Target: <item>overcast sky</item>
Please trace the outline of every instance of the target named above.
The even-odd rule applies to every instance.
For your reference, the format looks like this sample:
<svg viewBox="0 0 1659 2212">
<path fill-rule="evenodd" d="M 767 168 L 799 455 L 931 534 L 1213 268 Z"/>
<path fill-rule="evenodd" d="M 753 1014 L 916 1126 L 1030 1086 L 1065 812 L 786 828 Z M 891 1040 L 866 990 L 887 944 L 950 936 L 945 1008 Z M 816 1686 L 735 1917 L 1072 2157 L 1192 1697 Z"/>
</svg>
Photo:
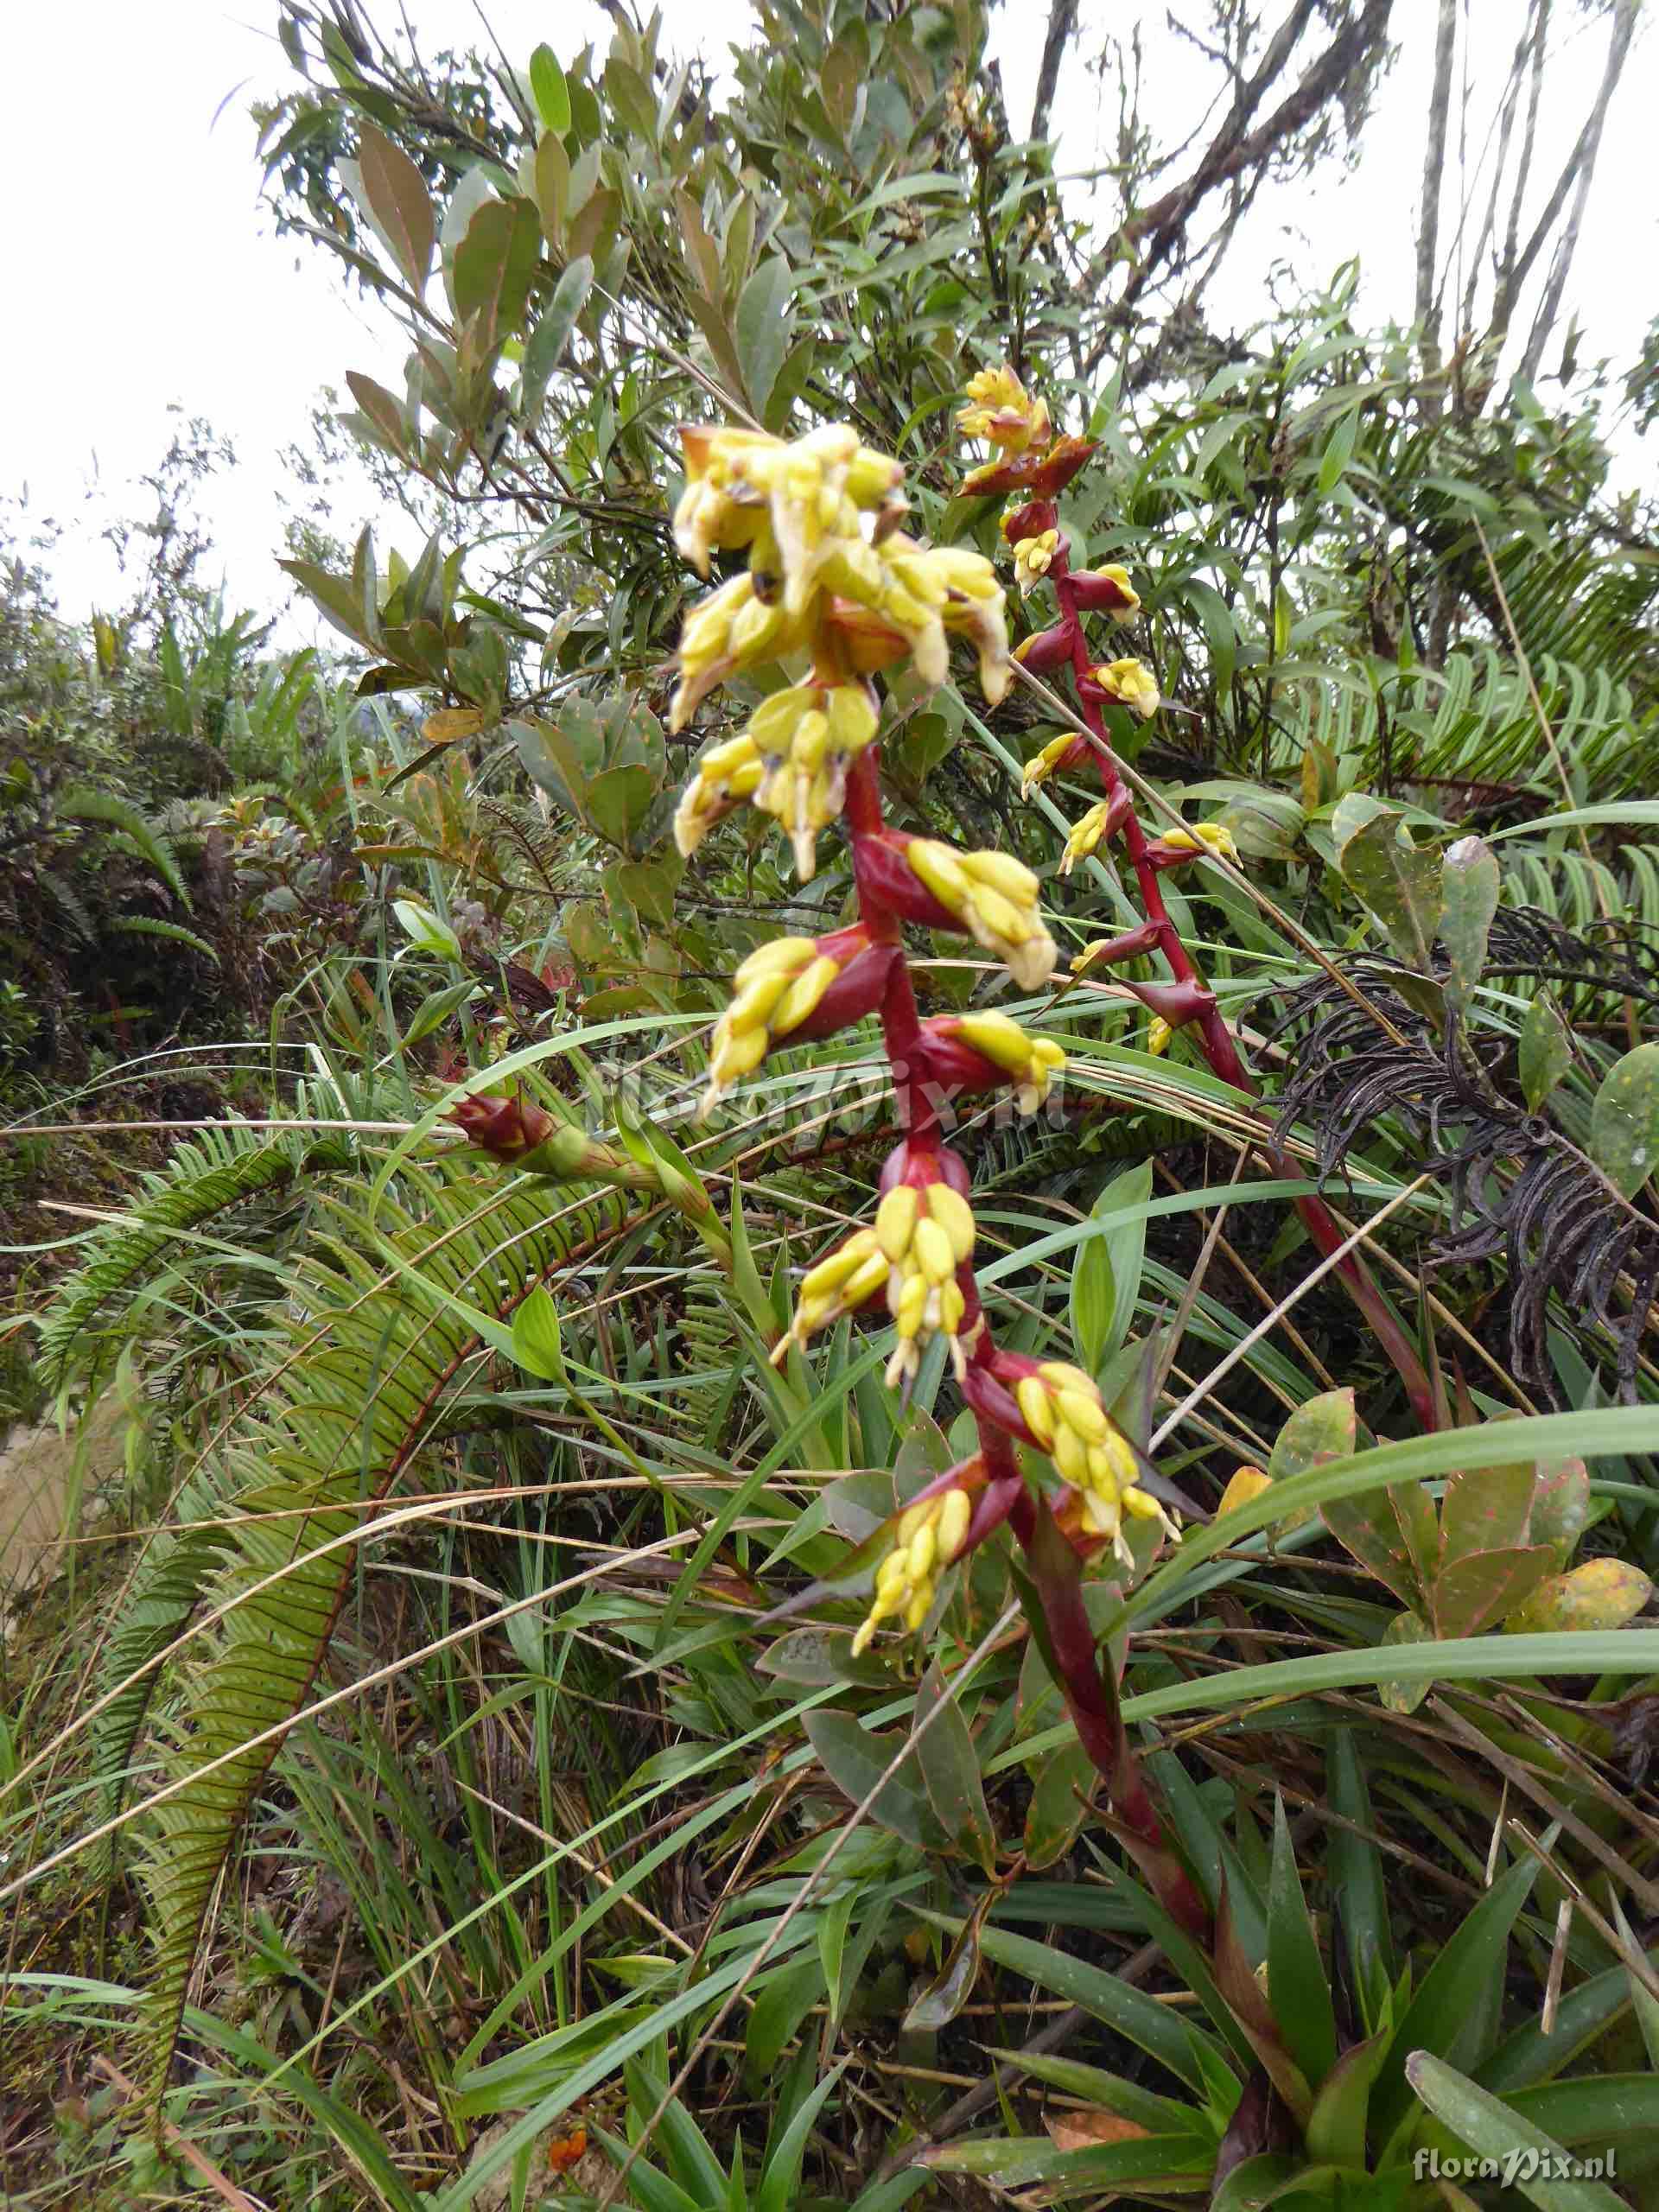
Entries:
<svg viewBox="0 0 1659 2212">
<path fill-rule="evenodd" d="M 349 295 L 319 251 L 278 243 L 259 204 L 248 102 L 288 81 L 267 0 L 45 0 L 10 10 L 0 41 L 7 89 L 0 143 L 0 203 L 5 207 L 8 325 L 0 494 L 28 493 L 31 518 L 54 518 L 70 531 L 54 566 L 66 614 L 118 597 L 114 561 L 96 534 L 108 512 L 138 512 L 125 489 L 168 446 L 170 402 L 207 417 L 237 445 L 240 465 L 206 505 L 234 601 L 268 611 L 287 596 L 276 500 L 283 448 L 305 437 L 316 391 L 357 367 L 402 384 L 389 324 Z M 1258 311 L 1252 288 L 1275 252 L 1314 286 L 1356 252 L 1366 266 L 1361 314 L 1374 322 L 1408 315 L 1433 0 L 1396 0 L 1395 27 L 1404 53 L 1382 96 L 1357 175 L 1322 172 L 1319 189 L 1267 196 L 1211 312 L 1237 326 Z M 1650 20 L 1640 29 L 1604 141 L 1596 189 L 1568 296 L 1586 330 L 1586 356 L 1629 360 L 1659 304 L 1659 220 L 1649 143 L 1659 91 L 1659 41 Z M 1200 70 L 1164 31 L 1164 0 L 1084 0 L 1079 55 L 1097 52 L 1104 27 L 1146 29 L 1148 106 L 1164 92 L 1191 129 Z M 521 65 L 543 38 L 567 60 L 590 35 L 607 45 L 609 28 L 594 0 L 486 0 L 491 26 Z M 1539 174 L 1571 143 L 1599 76 L 1606 31 L 1556 9 L 1570 38 L 1551 73 Z M 995 15 L 993 41 L 1016 129 L 1028 118 L 1046 5 L 1010 0 Z M 1468 0 L 1475 69 L 1492 75 L 1470 106 L 1471 163 L 1524 10 L 1522 0 Z M 751 21 L 746 0 L 663 0 L 670 45 L 718 60 Z M 1073 68 L 1057 106 L 1065 167 L 1083 167 L 1116 118 L 1115 91 L 1104 109 L 1099 77 Z M 423 49 L 469 41 L 481 34 L 473 0 L 405 0 Z M 1630 480 L 1659 476 L 1658 431 L 1643 446 L 1621 441 L 1621 466 Z M 1262 14 L 1275 22 L 1287 0 L 1268 0 Z M 340 517 L 340 536 L 355 535 L 356 514 Z"/>
</svg>

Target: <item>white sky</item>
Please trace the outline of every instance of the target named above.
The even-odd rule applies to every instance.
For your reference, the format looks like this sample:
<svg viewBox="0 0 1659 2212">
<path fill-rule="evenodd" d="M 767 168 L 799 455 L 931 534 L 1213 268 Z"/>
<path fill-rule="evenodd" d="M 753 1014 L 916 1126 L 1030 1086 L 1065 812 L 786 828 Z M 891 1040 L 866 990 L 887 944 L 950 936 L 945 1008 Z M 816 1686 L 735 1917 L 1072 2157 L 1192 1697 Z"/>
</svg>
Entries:
<svg viewBox="0 0 1659 2212">
<path fill-rule="evenodd" d="M 283 448 L 306 437 L 315 392 L 354 367 L 402 383 L 388 322 L 346 291 L 320 251 L 276 241 L 259 206 L 248 102 L 289 82 L 266 0 L 42 0 L 10 10 L 0 41 L 5 91 L 0 138 L 9 338 L 0 359 L 0 494 L 29 493 L 29 514 L 70 528 L 55 567 L 65 613 L 74 618 L 118 595 L 114 559 L 96 534 L 107 512 L 138 512 L 124 491 L 166 450 L 171 402 L 206 416 L 236 444 L 241 465 L 203 504 L 234 601 L 269 613 L 288 596 L 276 501 Z M 1211 294 L 1211 315 L 1243 326 L 1258 309 L 1247 287 L 1280 252 L 1313 285 L 1357 251 L 1366 265 L 1362 317 L 1408 319 L 1433 10 L 1432 0 L 1396 0 L 1394 33 L 1404 49 L 1372 120 L 1357 175 L 1323 172 L 1317 192 L 1282 192 L 1259 209 L 1234 251 L 1228 289 Z M 1659 102 L 1659 40 L 1650 20 L 1640 29 L 1609 124 L 1568 298 L 1586 328 L 1584 358 L 1630 359 L 1659 303 L 1659 207 L 1651 190 L 1650 118 Z M 1145 27 L 1150 101 L 1166 78 L 1172 104 L 1198 89 L 1198 66 L 1163 30 L 1164 0 L 1084 0 L 1076 56 L 1097 51 L 1103 30 Z M 485 0 L 491 25 L 520 66 L 543 38 L 566 60 L 591 35 L 604 50 L 609 27 L 594 0 Z M 1556 8 L 1572 38 L 1550 74 L 1539 178 L 1575 134 L 1600 73 L 1606 29 Z M 1014 128 L 1028 120 L 1046 0 L 1005 0 L 992 29 Z M 1469 0 L 1476 67 L 1489 74 L 1471 107 L 1472 162 L 1524 11 L 1522 0 Z M 719 57 L 750 22 L 747 0 L 663 0 L 670 45 Z M 1066 168 L 1090 160 L 1101 124 L 1115 125 L 1115 96 L 1075 64 L 1058 107 Z M 405 0 L 424 51 L 480 35 L 472 0 Z M 1632 481 L 1659 474 L 1659 432 L 1620 451 Z M 391 0 L 371 0 L 382 20 L 397 20 Z M 361 518 L 341 516 L 340 535 L 351 538 Z M 1457 220 L 1447 193 L 1442 238 Z"/>
</svg>

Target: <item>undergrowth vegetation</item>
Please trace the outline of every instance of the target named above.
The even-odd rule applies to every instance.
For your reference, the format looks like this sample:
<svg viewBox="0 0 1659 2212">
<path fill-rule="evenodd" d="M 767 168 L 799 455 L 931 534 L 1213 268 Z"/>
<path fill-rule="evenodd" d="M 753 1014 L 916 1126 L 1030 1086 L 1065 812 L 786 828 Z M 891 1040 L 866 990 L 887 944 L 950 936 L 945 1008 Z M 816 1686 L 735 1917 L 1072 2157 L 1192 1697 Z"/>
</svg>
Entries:
<svg viewBox="0 0 1659 2212">
<path fill-rule="evenodd" d="M 1659 1380 L 1652 1318 L 1659 1282 L 1659 688 L 1650 514 L 1613 497 L 1599 407 L 1424 365 L 1420 336 L 1357 326 L 1354 276 L 1224 340 L 1147 289 L 1162 231 L 1103 241 L 1002 113 L 977 11 L 771 0 L 720 89 L 619 11 L 609 54 L 418 58 L 347 6 L 283 3 L 289 86 L 258 113 L 270 199 L 407 352 L 401 389 L 353 371 L 353 426 L 431 534 L 404 549 L 309 538 L 289 571 L 342 639 L 340 660 L 289 654 L 198 596 L 76 636 L 14 575 L 6 607 L 0 1076 L 14 1173 L 58 1206 L 18 1236 L 11 1410 L 130 1408 L 128 1452 L 66 1570 L 10 1611 L 0 1715 L 0 2190 L 21 2204 L 715 2208 L 1093 2203 L 1609 2212 L 1659 2190 Z M 101 1116 L 156 1141 L 87 1205 Z M 1322 96 L 1363 105 L 1363 54 Z"/>
</svg>

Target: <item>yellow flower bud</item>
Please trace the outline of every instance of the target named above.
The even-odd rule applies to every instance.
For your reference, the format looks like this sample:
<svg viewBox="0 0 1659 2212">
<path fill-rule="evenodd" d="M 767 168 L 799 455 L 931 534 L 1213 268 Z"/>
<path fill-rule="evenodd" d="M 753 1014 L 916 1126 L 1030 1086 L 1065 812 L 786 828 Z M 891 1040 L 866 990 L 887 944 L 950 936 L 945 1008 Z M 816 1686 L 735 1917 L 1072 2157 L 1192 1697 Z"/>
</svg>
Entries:
<svg viewBox="0 0 1659 2212">
<path fill-rule="evenodd" d="M 1059 544 L 1059 531 L 1056 529 L 1049 529 L 1036 536 L 1021 539 L 1014 543 L 1016 580 L 1023 597 L 1047 573 Z"/>
<path fill-rule="evenodd" d="M 1109 700 L 1128 706 L 1141 720 L 1147 720 L 1158 711 L 1160 700 L 1156 679 L 1140 660 L 1128 657 L 1095 668 L 1091 672 L 1093 679 Z"/>
<path fill-rule="evenodd" d="M 937 1596 L 940 1573 L 956 1560 L 972 1520 L 972 1497 L 963 1488 L 957 1486 L 912 1506 L 899 1516 L 893 1532 L 893 1546 L 876 1571 L 871 1605 L 852 1643 L 855 1657 L 867 1649 L 882 1620 L 898 1618 L 912 1632 L 923 1626 Z"/>
<path fill-rule="evenodd" d="M 936 840 L 915 839 L 906 849 L 906 860 L 916 875 L 979 944 L 1002 961 L 1025 989 L 1036 989 L 1051 976 L 1058 957 L 1053 942 L 1041 925 L 1038 906 L 1039 883 L 1033 874 L 1007 855 L 980 852 L 959 855 Z"/>
<path fill-rule="evenodd" d="M 1064 1049 L 1051 1038 L 1030 1036 L 1008 1016 L 993 1011 L 962 1016 L 958 1023 L 958 1033 L 971 1047 L 1007 1071 L 1015 1080 L 1015 1101 L 1019 1111 L 1025 1114 L 1035 1112 L 1046 1095 L 1055 1075 L 1065 1066 Z"/>
<path fill-rule="evenodd" d="M 1121 1528 L 1123 1513 L 1160 1522 L 1172 1535 L 1177 1529 L 1158 1502 L 1139 1484 L 1139 1463 L 1133 1446 L 1111 1420 L 1093 1380 L 1082 1370 L 1066 1363 L 1046 1363 L 1016 1383 L 1015 1397 L 1028 1429 L 1051 1457 L 1065 1481 L 1078 1492 L 1084 1524 L 1092 1533 L 1111 1540 L 1116 1555 L 1127 1566 L 1135 1563 Z"/>
<path fill-rule="evenodd" d="M 709 1082 L 701 1109 L 706 1114 L 724 1091 L 760 1064 L 773 1041 L 791 1033 L 808 1018 L 840 971 L 836 961 L 819 953 L 817 940 L 803 936 L 775 939 L 748 956 L 734 972 L 733 1000 L 715 1027 L 709 1053 Z"/>
<path fill-rule="evenodd" d="M 1028 799 L 1033 790 L 1043 784 L 1054 773 L 1078 741 L 1075 733 L 1067 732 L 1052 740 L 1037 754 L 1025 763 L 1022 773 L 1021 797 Z"/>
<path fill-rule="evenodd" d="M 1068 836 L 1060 864 L 1060 872 L 1064 876 L 1071 874 L 1077 860 L 1092 855 L 1100 844 L 1108 827 L 1109 816 L 1109 802 L 1101 801 L 1093 804 L 1071 829 Z"/>
<path fill-rule="evenodd" d="M 1210 852 L 1236 864 L 1238 859 L 1238 849 L 1231 832 L 1221 823 L 1205 822 L 1195 824 L 1175 827 L 1161 833 L 1160 841 L 1166 846 L 1183 849 Z"/>
<path fill-rule="evenodd" d="M 897 1265 L 909 1245 L 919 1217 L 921 1202 L 919 1192 L 909 1185 L 899 1185 L 887 1193 L 880 1201 L 876 1217 L 876 1235 L 888 1260 Z"/>
<path fill-rule="evenodd" d="M 1160 1056 L 1167 1051 L 1173 1033 L 1172 1025 L 1162 1016 L 1154 1016 L 1149 1024 L 1147 1035 L 1145 1049 L 1151 1055 Z"/>
</svg>

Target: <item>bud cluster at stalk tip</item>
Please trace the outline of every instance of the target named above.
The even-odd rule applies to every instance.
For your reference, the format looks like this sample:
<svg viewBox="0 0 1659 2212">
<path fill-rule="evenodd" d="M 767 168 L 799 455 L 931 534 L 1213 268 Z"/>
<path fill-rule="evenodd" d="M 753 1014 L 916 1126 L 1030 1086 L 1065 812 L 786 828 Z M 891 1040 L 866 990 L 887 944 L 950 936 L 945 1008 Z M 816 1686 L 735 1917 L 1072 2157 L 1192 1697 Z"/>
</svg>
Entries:
<svg viewBox="0 0 1659 2212">
<path fill-rule="evenodd" d="M 780 821 L 791 838 L 802 878 L 814 873 L 817 835 L 842 811 L 849 762 L 875 738 L 880 712 L 868 676 L 907 657 L 929 683 L 947 677 L 949 635 L 960 632 L 974 644 L 983 695 L 995 704 L 1009 682 L 1003 594 L 991 563 L 976 552 L 923 544 L 898 528 L 905 510 L 900 464 L 862 444 L 849 425 L 826 425 L 791 442 L 758 432 L 698 427 L 682 429 L 687 482 L 673 522 L 677 549 L 706 577 L 715 550 L 746 553 L 749 568 L 690 611 L 683 629 L 670 728 L 682 730 L 710 691 L 736 675 L 800 654 L 811 663 L 806 679 L 771 693 L 741 732 L 705 753 L 684 794 L 676 822 L 677 842 L 688 856 L 723 812 L 746 800 Z"/>
</svg>

